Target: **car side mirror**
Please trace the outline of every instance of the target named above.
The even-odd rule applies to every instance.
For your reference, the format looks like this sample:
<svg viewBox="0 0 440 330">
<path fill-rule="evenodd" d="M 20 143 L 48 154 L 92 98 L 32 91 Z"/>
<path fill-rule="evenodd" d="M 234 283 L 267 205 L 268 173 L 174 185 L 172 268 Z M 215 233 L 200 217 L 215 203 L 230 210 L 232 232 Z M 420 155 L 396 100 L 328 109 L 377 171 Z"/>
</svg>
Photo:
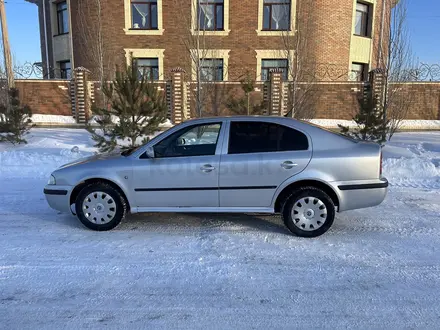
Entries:
<svg viewBox="0 0 440 330">
<path fill-rule="evenodd" d="M 155 158 L 155 154 L 154 147 L 150 146 L 146 148 L 146 156 L 147 154 L 148 158 L 153 158 L 151 159 Z"/>
</svg>

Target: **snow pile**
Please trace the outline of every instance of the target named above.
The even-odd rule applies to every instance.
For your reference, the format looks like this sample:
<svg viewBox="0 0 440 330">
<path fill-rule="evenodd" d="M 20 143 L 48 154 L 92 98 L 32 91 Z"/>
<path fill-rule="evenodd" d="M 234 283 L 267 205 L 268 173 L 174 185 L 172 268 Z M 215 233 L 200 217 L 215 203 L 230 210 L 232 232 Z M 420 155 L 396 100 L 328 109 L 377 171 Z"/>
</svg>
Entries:
<svg viewBox="0 0 440 330">
<path fill-rule="evenodd" d="M 406 158 L 394 159 L 386 159 L 383 166 L 384 174 L 388 179 L 392 185 L 399 186 L 419 187 L 426 188 L 440 188 L 440 168 L 435 165 L 432 161 L 420 158 L 412 158 L 410 159 Z"/>
<path fill-rule="evenodd" d="M 40 114 L 34 114 L 32 117 L 32 121 L 37 124 L 47 123 L 54 124 L 76 124 L 76 120 L 71 116 L 56 115 Z M 410 130 L 436 129 L 440 130 L 440 120 L 403 120 L 402 122 L 401 129 L 405 129 Z M 325 119 L 314 119 L 309 122 L 317 125 L 330 128 L 336 128 L 340 125 L 349 127 L 351 128 L 356 127 L 356 122 L 349 120 Z M 160 124 L 160 128 L 169 128 L 174 126 L 168 118 L 164 123 Z M 96 115 L 89 120 L 89 124 L 96 124 Z M 112 116 L 112 120 L 115 124 L 118 121 L 117 117 Z"/>
<path fill-rule="evenodd" d="M 8 151 L 0 152 L 0 174 L 1 178 L 45 178 L 49 176 L 51 172 L 66 163 L 85 157 L 85 155 L 78 152 L 72 152 L 67 149 L 61 149 L 58 154 L 45 153 L 44 151 L 40 152 L 12 151 Z"/>
<path fill-rule="evenodd" d="M 166 119 L 163 123 L 159 124 L 159 127 L 162 128 L 168 128 L 173 127 L 173 125 L 169 119 Z M 97 124 L 97 119 L 99 119 L 99 116 L 92 116 L 88 123 L 92 125 Z M 113 115 L 111 115 L 111 120 L 113 123 L 117 123 L 119 122 L 119 118 Z"/>
<path fill-rule="evenodd" d="M 435 129 L 440 130 L 440 120 L 403 120 L 401 123 L 400 129 L 413 130 L 421 130 L 425 129 L 428 130 Z M 352 128 L 357 127 L 357 125 L 354 121 L 348 120 L 326 119 L 312 119 L 310 122 L 316 125 L 331 128 L 336 128 L 340 125 L 345 126 Z"/>
<path fill-rule="evenodd" d="M 401 133 L 395 135 L 392 140 L 383 149 L 384 154 L 383 169 L 385 177 L 389 180 L 391 185 L 395 186 L 434 189 L 440 189 L 440 133 Z"/>
<path fill-rule="evenodd" d="M 72 116 L 57 115 L 39 114 L 33 114 L 32 119 L 33 123 L 38 124 L 62 124 L 60 125 L 69 124 L 76 124 L 76 119 Z M 163 123 L 158 126 L 164 128 L 169 128 L 174 126 L 168 118 Z M 96 124 L 96 116 L 93 116 L 89 121 L 90 124 Z M 112 115 L 112 120 L 114 123 L 118 123 L 118 118 Z"/>
<path fill-rule="evenodd" d="M 93 147 L 93 142 L 88 134 L 85 130 L 69 129 L 46 129 L 36 128 L 31 130 L 26 137 L 28 144 L 14 146 L 8 143 L 0 143 L 0 179 L 19 178 L 47 178 L 50 173 L 62 165 L 75 160 L 92 155 L 96 151 Z"/>
<path fill-rule="evenodd" d="M 32 117 L 32 122 L 38 124 L 38 123 L 69 124 L 75 124 L 76 120 L 72 117 L 74 116 L 53 115 L 43 114 L 33 114 Z"/>
</svg>

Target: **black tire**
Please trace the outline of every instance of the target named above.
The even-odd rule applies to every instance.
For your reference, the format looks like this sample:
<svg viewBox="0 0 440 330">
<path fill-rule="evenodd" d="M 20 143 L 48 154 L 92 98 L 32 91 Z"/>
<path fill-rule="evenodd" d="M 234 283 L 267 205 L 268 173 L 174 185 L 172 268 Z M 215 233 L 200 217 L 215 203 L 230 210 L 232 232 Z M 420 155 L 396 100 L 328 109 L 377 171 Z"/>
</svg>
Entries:
<svg viewBox="0 0 440 330">
<path fill-rule="evenodd" d="M 75 208 L 77 216 L 83 225 L 90 229 L 98 231 L 107 231 L 112 229 L 119 225 L 125 217 L 127 212 L 127 204 L 124 198 L 119 191 L 110 185 L 106 183 L 102 182 L 103 183 L 96 183 L 90 184 L 83 188 L 78 195 L 75 204 Z M 111 197 L 112 201 L 112 207 L 114 201 L 114 208 L 116 208 L 113 218 L 108 222 L 100 224 L 98 219 L 97 223 L 93 222 L 87 218 L 83 209 L 83 203 L 87 196 L 95 192 L 101 192 Z"/>
<path fill-rule="evenodd" d="M 334 222 L 335 214 L 335 206 L 331 198 L 322 190 L 314 187 L 303 187 L 293 191 L 285 200 L 281 212 L 285 224 L 290 231 L 296 236 L 310 238 L 319 236 L 328 231 Z M 317 199 L 321 201 L 325 206 L 327 214 L 325 219 L 321 225 L 320 222 L 320 214 L 316 219 L 318 228 L 313 229 L 313 224 L 311 225 L 305 230 L 306 226 L 301 220 L 299 216 L 295 219 L 292 215 L 292 211 L 296 204 L 298 206 L 302 204 L 298 202 L 307 197 L 311 197 L 310 202 L 308 198 L 306 201 L 312 203 L 309 205 L 317 205 Z M 304 227 L 301 228 L 301 222 Z M 315 208 L 318 206 L 312 206 Z"/>
</svg>

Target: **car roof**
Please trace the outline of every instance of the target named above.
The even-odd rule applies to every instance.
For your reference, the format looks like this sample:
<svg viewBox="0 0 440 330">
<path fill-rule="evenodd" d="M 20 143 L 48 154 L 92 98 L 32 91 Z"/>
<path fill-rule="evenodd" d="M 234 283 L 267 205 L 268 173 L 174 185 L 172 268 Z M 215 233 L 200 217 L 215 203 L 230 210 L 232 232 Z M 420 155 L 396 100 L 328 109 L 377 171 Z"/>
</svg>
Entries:
<svg viewBox="0 0 440 330">
<path fill-rule="evenodd" d="M 196 118 L 185 121 L 189 123 L 202 122 L 222 121 L 226 120 L 239 121 L 251 121 L 272 122 L 286 122 L 293 123 L 291 122 L 301 123 L 301 122 L 295 119 L 289 117 L 275 116 L 214 116 L 210 117 Z"/>
<path fill-rule="evenodd" d="M 184 124 L 192 124 L 208 122 L 215 122 L 228 120 L 229 121 L 252 121 L 267 122 L 276 123 L 284 125 L 301 130 L 306 131 L 314 131 L 319 129 L 315 125 L 311 125 L 306 122 L 295 119 L 290 117 L 274 116 L 220 116 L 214 117 L 207 117 L 191 119 L 184 122 Z"/>
</svg>

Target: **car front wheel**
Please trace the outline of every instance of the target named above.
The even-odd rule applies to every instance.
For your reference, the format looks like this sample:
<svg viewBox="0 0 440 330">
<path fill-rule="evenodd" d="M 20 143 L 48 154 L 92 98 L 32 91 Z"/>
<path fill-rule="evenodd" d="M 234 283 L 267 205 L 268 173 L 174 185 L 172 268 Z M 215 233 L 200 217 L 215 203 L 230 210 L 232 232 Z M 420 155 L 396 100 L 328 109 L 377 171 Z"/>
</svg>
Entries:
<svg viewBox="0 0 440 330">
<path fill-rule="evenodd" d="M 285 224 L 292 233 L 301 237 L 308 237 L 308 238 L 320 236 L 329 230 L 333 223 L 335 215 L 335 206 L 331 198 L 322 190 L 314 187 L 304 187 L 296 190 L 286 199 L 281 213 Z"/>
<path fill-rule="evenodd" d="M 96 184 L 91 184 L 82 189 L 77 198 L 75 205 L 76 213 L 80 221 L 87 227 L 92 230 L 103 231 L 110 230 L 118 226 L 125 217 L 127 208 L 126 203 L 119 191 L 108 184 L 104 183 L 94 183 Z"/>
</svg>

